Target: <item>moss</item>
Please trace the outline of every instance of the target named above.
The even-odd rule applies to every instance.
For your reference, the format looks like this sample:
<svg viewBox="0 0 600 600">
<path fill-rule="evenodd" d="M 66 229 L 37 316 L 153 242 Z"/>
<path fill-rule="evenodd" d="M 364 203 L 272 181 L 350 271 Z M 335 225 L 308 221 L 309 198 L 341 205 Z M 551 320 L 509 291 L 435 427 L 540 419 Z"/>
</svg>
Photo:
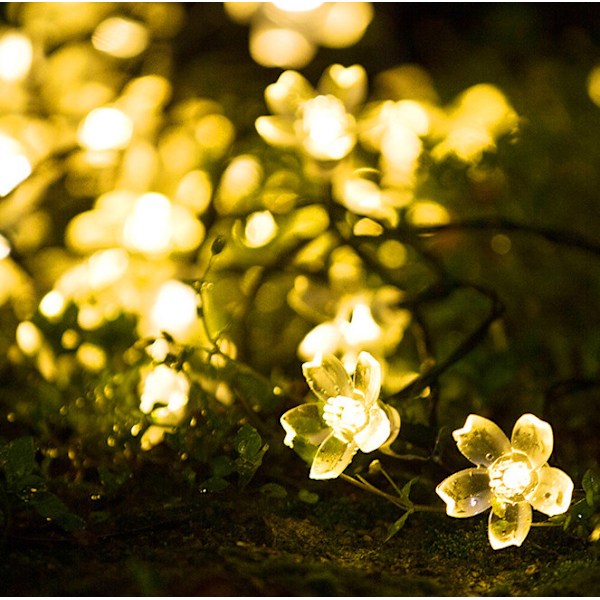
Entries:
<svg viewBox="0 0 600 600">
<path fill-rule="evenodd" d="M 600 563 L 597 548 L 571 538 L 558 529 L 534 528 L 522 547 L 495 552 L 488 546 L 485 516 L 459 521 L 435 514 L 418 514 L 409 519 L 404 529 L 384 544 L 386 528 L 393 520 L 395 510 L 379 499 L 365 494 L 349 495 L 324 494 L 317 504 L 311 505 L 298 501 L 266 498 L 252 489 L 243 492 L 203 495 L 199 500 L 165 504 L 148 498 L 141 507 L 136 492 L 111 509 L 119 514 L 119 527 L 102 522 L 90 528 L 82 537 L 59 537 L 55 531 L 33 523 L 22 523 L 5 547 L 0 570 L 5 595 L 192 595 L 393 596 L 599 595 L 600 591 Z"/>
</svg>

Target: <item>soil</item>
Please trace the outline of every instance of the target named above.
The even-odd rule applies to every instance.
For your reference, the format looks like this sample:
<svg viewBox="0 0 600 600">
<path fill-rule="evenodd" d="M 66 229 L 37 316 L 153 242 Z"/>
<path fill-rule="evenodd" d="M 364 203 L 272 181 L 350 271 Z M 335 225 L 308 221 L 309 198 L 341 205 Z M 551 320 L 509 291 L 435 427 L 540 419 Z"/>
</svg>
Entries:
<svg viewBox="0 0 600 600">
<path fill-rule="evenodd" d="M 464 520 L 452 519 L 443 514 L 422 513 L 413 515 L 402 530 L 385 543 L 388 526 L 400 515 L 393 505 L 359 490 L 353 491 L 342 481 L 316 484 L 316 496 L 305 495 L 308 503 L 289 493 L 285 498 L 269 498 L 255 488 L 229 490 L 160 504 L 154 500 L 100 507 L 89 514 L 88 529 L 71 537 L 31 520 L 13 529 L 4 547 L 0 574 L 4 595 L 17 596 L 470 596 L 600 596 L 600 560 L 598 546 L 566 535 L 559 527 L 533 527 L 522 547 L 493 551 L 488 544 L 484 515 Z"/>
</svg>

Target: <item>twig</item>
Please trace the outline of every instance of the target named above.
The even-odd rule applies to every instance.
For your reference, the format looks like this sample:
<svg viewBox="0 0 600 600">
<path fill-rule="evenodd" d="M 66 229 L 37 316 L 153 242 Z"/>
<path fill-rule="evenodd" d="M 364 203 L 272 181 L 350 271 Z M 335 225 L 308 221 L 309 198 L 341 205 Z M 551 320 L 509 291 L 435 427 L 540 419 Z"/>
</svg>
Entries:
<svg viewBox="0 0 600 600">
<path fill-rule="evenodd" d="M 499 318 L 505 310 L 505 306 L 495 292 L 477 284 L 457 281 L 454 289 L 467 288 L 474 289 L 491 300 L 491 308 L 489 314 L 479 326 L 444 360 L 435 365 L 423 373 L 410 384 L 395 395 L 393 399 L 398 400 L 412 397 L 436 381 L 438 377 L 475 348 L 485 337 L 491 324 Z"/>
<path fill-rule="evenodd" d="M 339 478 L 361 489 L 379 496 L 387 500 L 391 503 L 405 511 L 424 512 L 435 512 L 437 513 L 446 511 L 443 507 L 439 507 L 417 504 L 403 502 L 400 498 L 387 493 L 369 483 L 366 479 L 359 475 L 358 474 L 355 478 L 342 473 Z"/>
<path fill-rule="evenodd" d="M 600 243 L 588 239 L 576 233 L 537 226 L 525 223 L 520 223 L 504 217 L 481 217 L 479 218 L 466 219 L 443 224 L 434 225 L 410 226 L 409 231 L 420 236 L 436 234 L 448 231 L 475 230 L 487 230 L 512 231 L 539 236 L 551 242 L 583 250 L 600 256 Z"/>
</svg>

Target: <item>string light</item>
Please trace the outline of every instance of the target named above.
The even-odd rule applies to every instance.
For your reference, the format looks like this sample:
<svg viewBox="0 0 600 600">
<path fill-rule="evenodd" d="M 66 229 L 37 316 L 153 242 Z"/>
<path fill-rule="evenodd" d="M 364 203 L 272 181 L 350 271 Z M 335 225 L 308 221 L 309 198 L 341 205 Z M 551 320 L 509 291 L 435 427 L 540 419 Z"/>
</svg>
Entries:
<svg viewBox="0 0 600 600">
<path fill-rule="evenodd" d="M 566 512 L 570 505 L 574 482 L 562 470 L 546 465 L 554 445 L 551 425 L 530 414 L 525 414 L 519 418 L 514 427 L 510 441 L 494 422 L 477 415 L 471 415 L 467 418 L 464 427 L 453 432 L 458 448 L 476 467 L 460 471 L 448 477 L 437 486 L 436 491 L 447 505 L 447 514 L 454 517 L 463 518 L 479 514 L 491 508 L 488 526 L 488 538 L 493 549 L 501 549 L 512 545 L 520 546 L 528 534 L 532 520 L 532 507 L 546 515 L 553 516 Z"/>
<path fill-rule="evenodd" d="M 400 428 L 400 417 L 395 409 L 379 400 L 381 381 L 381 369 L 379 364 L 368 352 L 362 352 L 358 358 L 353 379 L 349 376 L 341 362 L 334 355 L 318 356 L 314 361 L 303 364 L 303 372 L 309 386 L 319 402 L 301 405 L 286 412 L 281 418 L 281 423 L 286 433 L 284 444 L 298 450 L 301 456 L 311 461 L 310 479 L 329 479 L 338 477 L 347 467 L 358 450 L 369 453 L 394 440 Z"/>
</svg>

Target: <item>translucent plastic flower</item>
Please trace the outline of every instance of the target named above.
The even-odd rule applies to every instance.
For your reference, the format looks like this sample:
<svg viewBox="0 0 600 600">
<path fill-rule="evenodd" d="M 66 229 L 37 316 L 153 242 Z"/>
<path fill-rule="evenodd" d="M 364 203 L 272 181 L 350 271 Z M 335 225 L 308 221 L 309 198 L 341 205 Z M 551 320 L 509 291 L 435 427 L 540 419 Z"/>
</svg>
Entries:
<svg viewBox="0 0 600 600">
<path fill-rule="evenodd" d="M 295 450 L 301 457 L 312 463 L 309 477 L 313 479 L 328 479 L 338 477 L 347 467 L 358 450 L 369 453 L 394 440 L 400 428 L 400 417 L 396 410 L 380 401 L 381 371 L 379 363 L 366 351 L 359 355 L 353 379 L 347 374 L 342 363 L 333 355 L 328 355 L 303 364 L 303 373 L 318 402 L 307 403 L 287 411 L 281 418 L 281 423 L 286 433 L 284 443 Z"/>
<path fill-rule="evenodd" d="M 362 103 L 366 95 L 367 77 L 363 67 L 357 64 L 347 68 L 337 64 L 329 67 L 322 76 L 316 90 L 311 85 L 301 74 L 295 71 L 285 71 L 274 84 L 269 85 L 265 92 L 266 103 L 272 115 L 259 117 L 256 122 L 257 131 L 268 143 L 276 147 L 295 148 L 318 161 L 339 161 L 349 154 L 356 144 L 356 122 L 353 114 Z"/>
<path fill-rule="evenodd" d="M 553 433 L 550 425 L 531 414 L 524 414 L 515 424 L 510 442 L 498 426 L 488 419 L 475 415 L 469 415 L 464 427 L 453 432 L 458 448 L 476 467 L 463 470 L 451 475 L 438 485 L 436 492 L 446 502 L 448 515 L 460 518 L 468 517 L 481 513 L 490 508 L 488 533 L 491 546 L 496 550 L 513 545 L 520 546 L 528 534 L 532 520 L 532 507 L 550 517 L 566 512 L 570 504 L 574 484 L 566 473 L 547 464 L 553 448 Z"/>
</svg>

